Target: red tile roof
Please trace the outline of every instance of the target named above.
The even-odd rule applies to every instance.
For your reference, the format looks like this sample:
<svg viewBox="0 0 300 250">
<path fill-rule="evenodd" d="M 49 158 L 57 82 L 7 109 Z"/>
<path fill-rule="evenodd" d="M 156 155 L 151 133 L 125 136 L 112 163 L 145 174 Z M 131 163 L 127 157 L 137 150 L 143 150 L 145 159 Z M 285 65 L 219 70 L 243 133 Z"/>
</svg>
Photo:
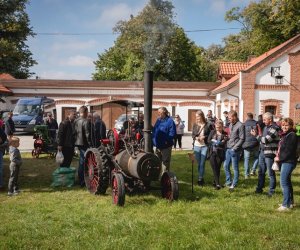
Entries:
<svg viewBox="0 0 300 250">
<path fill-rule="evenodd" d="M 0 85 L 0 94 L 9 95 L 13 94 L 12 93 L 12 91 L 11 91 L 7 88 L 1 84 Z M 2 73 L 1 75 L 0 73 L 0 80 L 14 80 L 15 78 L 11 76 L 12 75 L 6 73 Z"/>
<path fill-rule="evenodd" d="M 266 52 L 258 57 L 251 60 L 249 64 L 243 71 L 248 72 L 256 66 L 261 63 L 265 60 L 269 59 L 270 56 L 277 52 L 278 52 L 286 46 L 293 42 L 294 41 L 300 38 L 300 34 L 299 34 L 294 37 L 281 44 L 274 48 Z M 221 84 L 221 85 L 211 91 L 211 94 L 216 94 L 222 92 L 238 83 L 239 75 L 240 74 L 236 74 L 234 77 Z"/>
<path fill-rule="evenodd" d="M 219 67 L 219 75 L 235 75 L 241 70 L 245 69 L 249 64 L 248 62 L 244 63 L 245 62 L 220 62 Z"/>
<path fill-rule="evenodd" d="M 3 80 L 11 80 L 16 79 L 14 77 L 9 74 L 5 73 L 1 73 L 3 74 L 0 74 L 0 79 Z"/>
<path fill-rule="evenodd" d="M 243 70 L 246 71 L 247 71 L 254 67 L 256 65 L 263 61 L 273 54 L 292 42 L 297 39 L 300 38 L 300 34 L 298 34 L 298 35 L 277 46 L 270 50 L 257 57 L 253 59 L 248 67 Z"/>
<path fill-rule="evenodd" d="M 239 78 L 239 74 L 237 74 L 225 82 L 223 83 L 219 86 L 211 91 L 211 94 L 216 94 L 221 92 L 232 87 L 238 83 Z"/>
<path fill-rule="evenodd" d="M 1 84 L 0 85 L 0 94 L 11 95 L 12 93 L 12 91 L 11 91 Z"/>
</svg>

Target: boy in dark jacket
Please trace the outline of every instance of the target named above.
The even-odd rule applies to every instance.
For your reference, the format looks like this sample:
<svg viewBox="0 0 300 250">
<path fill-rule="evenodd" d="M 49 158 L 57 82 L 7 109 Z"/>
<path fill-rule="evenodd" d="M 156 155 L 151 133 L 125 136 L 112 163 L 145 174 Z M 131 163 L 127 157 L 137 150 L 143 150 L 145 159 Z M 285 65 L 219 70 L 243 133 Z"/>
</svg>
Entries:
<svg viewBox="0 0 300 250">
<path fill-rule="evenodd" d="M 19 193 L 18 178 L 20 166 L 22 165 L 22 160 L 20 152 L 18 148 L 20 144 L 20 141 L 18 137 L 11 137 L 9 141 L 9 146 L 10 164 L 9 169 L 10 167 L 10 175 L 8 187 L 8 196 L 18 195 Z"/>
</svg>

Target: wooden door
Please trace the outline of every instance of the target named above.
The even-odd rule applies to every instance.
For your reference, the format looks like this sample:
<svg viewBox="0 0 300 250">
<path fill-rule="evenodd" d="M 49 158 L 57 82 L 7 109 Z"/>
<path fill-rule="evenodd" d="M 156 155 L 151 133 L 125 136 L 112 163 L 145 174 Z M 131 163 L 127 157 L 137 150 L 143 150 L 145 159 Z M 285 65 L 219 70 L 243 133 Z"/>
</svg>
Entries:
<svg viewBox="0 0 300 250">
<path fill-rule="evenodd" d="M 71 111 L 76 112 L 76 107 L 62 107 L 62 115 L 61 119 L 62 117 L 61 121 L 64 121 L 67 117 Z"/>
<path fill-rule="evenodd" d="M 199 109 L 189 109 L 188 112 L 188 131 L 191 131 L 194 123 L 195 123 L 196 120 L 195 115 L 198 110 Z"/>
</svg>

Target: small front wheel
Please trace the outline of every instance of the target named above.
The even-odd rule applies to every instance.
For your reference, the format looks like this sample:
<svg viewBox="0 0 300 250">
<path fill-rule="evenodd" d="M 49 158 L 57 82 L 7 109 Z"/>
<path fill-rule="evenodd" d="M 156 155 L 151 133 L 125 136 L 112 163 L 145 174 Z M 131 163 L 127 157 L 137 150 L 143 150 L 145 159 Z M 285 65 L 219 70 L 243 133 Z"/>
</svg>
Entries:
<svg viewBox="0 0 300 250">
<path fill-rule="evenodd" d="M 32 157 L 35 158 L 36 158 L 36 152 L 34 148 L 32 151 Z"/>
<path fill-rule="evenodd" d="M 32 157 L 35 158 L 39 158 L 39 156 L 41 152 L 40 148 L 36 148 L 32 150 Z"/>
<path fill-rule="evenodd" d="M 122 175 L 123 174 L 117 173 L 116 172 L 112 174 L 112 200 L 113 204 L 120 206 L 123 206 L 125 202 L 125 190 L 124 179 Z"/>
<path fill-rule="evenodd" d="M 161 187 L 162 197 L 171 201 L 176 200 L 178 199 L 179 193 L 178 181 L 177 178 L 174 173 L 170 172 L 166 172 L 162 175 L 161 182 Z"/>
</svg>

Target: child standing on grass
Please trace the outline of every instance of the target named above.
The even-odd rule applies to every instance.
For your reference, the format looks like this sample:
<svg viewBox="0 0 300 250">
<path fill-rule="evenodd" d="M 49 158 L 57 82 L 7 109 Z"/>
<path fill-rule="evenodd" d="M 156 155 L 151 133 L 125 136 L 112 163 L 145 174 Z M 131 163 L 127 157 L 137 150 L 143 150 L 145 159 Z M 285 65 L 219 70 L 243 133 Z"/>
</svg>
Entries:
<svg viewBox="0 0 300 250">
<path fill-rule="evenodd" d="M 9 169 L 10 167 L 10 175 L 8 187 L 8 196 L 18 195 L 19 193 L 18 178 L 20 166 L 22 165 L 22 160 L 20 152 L 18 148 L 20 144 L 20 139 L 17 137 L 11 137 L 9 141 L 9 146 L 10 164 Z"/>
</svg>

